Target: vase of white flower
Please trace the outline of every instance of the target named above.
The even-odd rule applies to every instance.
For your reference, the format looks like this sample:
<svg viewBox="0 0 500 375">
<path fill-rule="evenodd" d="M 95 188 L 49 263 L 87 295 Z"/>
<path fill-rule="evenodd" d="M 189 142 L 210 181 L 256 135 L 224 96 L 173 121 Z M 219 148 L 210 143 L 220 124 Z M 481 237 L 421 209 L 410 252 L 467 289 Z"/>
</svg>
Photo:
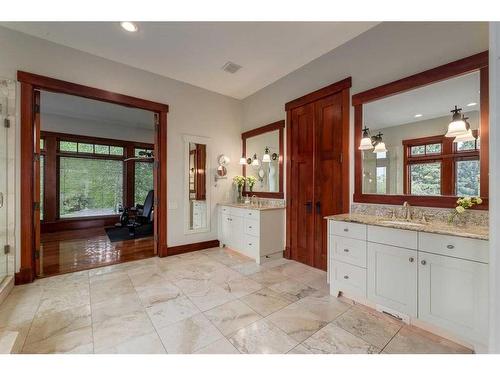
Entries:
<svg viewBox="0 0 500 375">
<path fill-rule="evenodd" d="M 252 191 L 253 193 L 253 188 L 257 180 L 256 177 L 252 176 L 248 176 L 247 178 L 246 176 L 246 185 L 251 193 Z"/>
<path fill-rule="evenodd" d="M 237 188 L 238 195 L 237 199 L 240 204 L 242 201 L 242 193 L 243 187 L 245 183 L 245 177 L 241 176 L 242 175 L 238 175 L 234 177 L 233 178 L 233 183 Z"/>
<path fill-rule="evenodd" d="M 448 220 L 449 224 L 450 224 L 454 223 L 455 217 L 456 219 L 459 215 L 463 215 L 466 211 L 466 209 L 472 208 L 475 205 L 481 204 L 483 200 L 479 197 L 462 197 L 457 200 L 457 205 Z"/>
</svg>

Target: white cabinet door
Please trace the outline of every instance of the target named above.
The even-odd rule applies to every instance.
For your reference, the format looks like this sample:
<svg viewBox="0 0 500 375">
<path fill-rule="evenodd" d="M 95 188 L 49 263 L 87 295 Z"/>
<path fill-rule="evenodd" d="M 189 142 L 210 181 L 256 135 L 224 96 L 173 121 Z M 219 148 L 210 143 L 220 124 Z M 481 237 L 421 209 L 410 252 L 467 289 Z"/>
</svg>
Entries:
<svg viewBox="0 0 500 375">
<path fill-rule="evenodd" d="M 244 242 L 244 221 L 243 217 L 235 216 L 231 215 L 231 232 L 230 247 L 235 250 L 242 250 Z"/>
<path fill-rule="evenodd" d="M 417 313 L 417 252 L 412 250 L 374 243 L 368 243 L 367 271 L 367 289 L 368 299 L 378 304 L 415 317 Z"/>
<path fill-rule="evenodd" d="M 229 247 L 231 247 L 231 231 L 232 233 L 231 224 L 231 216 L 227 214 L 223 213 L 221 215 L 221 237 L 222 243 Z"/>
<path fill-rule="evenodd" d="M 466 339 L 471 339 L 484 344 L 487 342 L 488 320 L 488 265 L 481 263 L 432 254 L 419 253 L 418 273 L 419 277 L 419 319 L 430 323 L 448 330 Z"/>
</svg>

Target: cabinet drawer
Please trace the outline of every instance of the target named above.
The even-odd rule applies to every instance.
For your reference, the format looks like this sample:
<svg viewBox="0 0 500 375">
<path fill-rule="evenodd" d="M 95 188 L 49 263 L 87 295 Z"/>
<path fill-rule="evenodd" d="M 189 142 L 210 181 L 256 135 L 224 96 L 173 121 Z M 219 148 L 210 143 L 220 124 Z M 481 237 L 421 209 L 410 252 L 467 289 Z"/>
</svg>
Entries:
<svg viewBox="0 0 500 375">
<path fill-rule="evenodd" d="M 260 214 L 261 213 L 257 210 L 253 210 L 245 209 L 243 213 L 243 215 L 244 217 L 256 220 L 259 220 Z"/>
<path fill-rule="evenodd" d="M 488 241 L 444 235 L 419 232 L 419 250 L 436 254 L 449 256 L 486 263 L 489 263 L 489 245 Z"/>
<path fill-rule="evenodd" d="M 377 226 L 368 226 L 367 235 L 368 241 L 378 243 L 394 246 L 411 249 L 417 249 L 417 237 L 418 235 L 416 231 L 405 230 L 381 227 Z"/>
<path fill-rule="evenodd" d="M 234 207 L 230 207 L 230 214 L 233 216 L 240 217 L 244 217 L 244 214 L 246 210 L 241 208 Z"/>
<path fill-rule="evenodd" d="M 226 206 L 220 206 L 220 212 L 223 214 L 230 214 L 230 207 Z"/>
<path fill-rule="evenodd" d="M 332 260 L 331 262 L 332 268 L 330 276 L 330 285 L 333 292 L 345 292 L 349 295 L 354 295 L 360 297 L 366 298 L 366 269 L 348 264 L 340 261 Z"/>
<path fill-rule="evenodd" d="M 366 241 L 348 238 L 337 236 L 330 236 L 330 256 L 334 259 L 354 265 L 361 267 L 366 267 L 366 258 L 367 254 L 366 249 L 367 243 Z"/>
<path fill-rule="evenodd" d="M 366 240 L 366 225 L 364 224 L 352 223 L 339 221 L 329 220 L 329 231 L 331 235 L 341 236 L 356 239 L 362 240 Z"/>
<path fill-rule="evenodd" d="M 259 236 L 260 229 L 259 226 L 259 221 L 245 217 L 244 220 L 244 229 L 246 234 L 253 236 Z"/>
<path fill-rule="evenodd" d="M 260 252 L 259 241 L 259 237 L 246 234 L 243 239 L 243 247 L 245 255 L 246 255 L 255 259 L 259 256 Z"/>
</svg>

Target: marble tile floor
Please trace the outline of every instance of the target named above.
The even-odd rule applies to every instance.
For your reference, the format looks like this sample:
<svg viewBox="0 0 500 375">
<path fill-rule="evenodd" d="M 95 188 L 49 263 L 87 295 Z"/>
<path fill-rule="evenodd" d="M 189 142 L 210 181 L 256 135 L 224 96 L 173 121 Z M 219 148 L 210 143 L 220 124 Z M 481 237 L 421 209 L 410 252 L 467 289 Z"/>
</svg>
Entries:
<svg viewBox="0 0 500 375">
<path fill-rule="evenodd" d="M 405 325 L 366 307 L 329 296 L 325 272 L 285 259 L 274 260 L 260 266 L 244 256 L 226 249 L 215 248 L 166 258 L 151 258 L 42 279 L 28 285 L 17 286 L 0 307 L 0 331 L 19 332 L 18 352 L 23 353 L 188 353 L 211 354 L 267 353 L 286 354 L 383 353 L 471 353 L 468 349 L 422 330 Z"/>
</svg>

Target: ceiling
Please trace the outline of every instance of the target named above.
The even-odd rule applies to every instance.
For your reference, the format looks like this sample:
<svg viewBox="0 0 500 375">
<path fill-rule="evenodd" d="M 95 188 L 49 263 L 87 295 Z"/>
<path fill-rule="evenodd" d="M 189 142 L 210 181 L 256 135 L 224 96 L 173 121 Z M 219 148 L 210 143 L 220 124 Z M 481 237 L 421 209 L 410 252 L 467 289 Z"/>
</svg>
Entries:
<svg viewBox="0 0 500 375">
<path fill-rule="evenodd" d="M 115 104 L 64 94 L 41 91 L 41 104 L 40 109 L 42 114 L 52 114 L 75 118 L 91 120 L 106 124 L 117 124 L 124 126 L 151 130 L 153 129 L 154 119 L 152 112 L 140 109 L 127 107 Z"/>
<path fill-rule="evenodd" d="M 449 115 L 451 120 L 451 110 L 456 104 L 459 108 L 463 108 L 463 112 L 475 111 L 479 111 L 480 105 L 480 77 L 478 72 L 475 72 L 436 83 L 420 88 L 392 96 L 363 105 L 363 125 L 371 129 L 378 129 L 418 122 Z M 467 104 L 474 102 L 478 104 L 474 106 L 467 106 Z M 421 117 L 415 118 L 415 114 L 422 114 Z"/>
<path fill-rule="evenodd" d="M 315 59 L 350 40 L 374 26 L 378 22 L 138 22 L 139 31 L 135 33 L 125 32 L 117 22 L 2 22 L 3 26 L 102 57 L 184 82 L 239 99 L 243 99 Z M 228 61 L 241 65 L 241 69 L 235 74 L 226 73 L 220 68 Z"/>
</svg>

